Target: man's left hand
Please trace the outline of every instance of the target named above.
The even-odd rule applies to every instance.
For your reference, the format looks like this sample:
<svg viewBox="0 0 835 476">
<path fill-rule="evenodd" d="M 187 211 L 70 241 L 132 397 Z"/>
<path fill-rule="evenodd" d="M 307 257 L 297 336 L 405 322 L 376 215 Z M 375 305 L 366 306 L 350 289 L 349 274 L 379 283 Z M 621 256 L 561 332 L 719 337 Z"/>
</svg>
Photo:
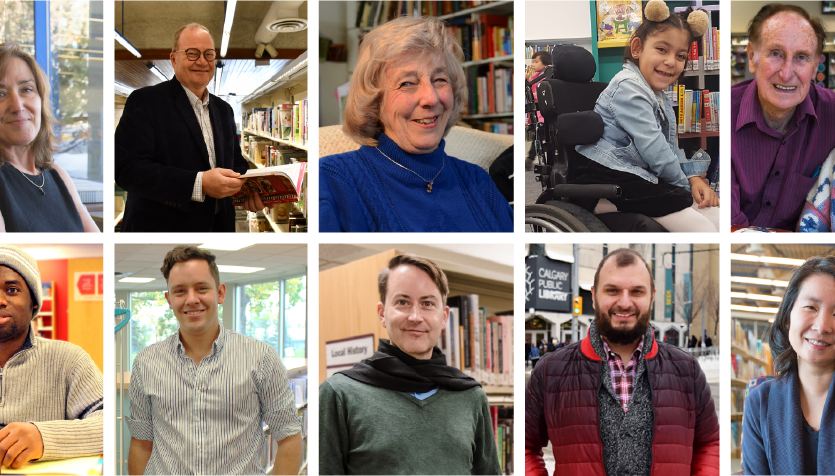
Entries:
<svg viewBox="0 0 835 476">
<path fill-rule="evenodd" d="M 40 459 L 43 455 L 43 442 L 42 437 L 37 427 L 33 423 L 13 422 L 4 427 L 0 432 L 0 459 L 4 467 L 17 469 L 30 460 Z"/>
<path fill-rule="evenodd" d="M 255 193 L 250 193 L 243 204 L 243 207 L 247 210 L 253 212 L 262 211 L 266 206 L 262 202 L 259 194 Z M 272 208 L 272 205 L 266 208 Z"/>
</svg>

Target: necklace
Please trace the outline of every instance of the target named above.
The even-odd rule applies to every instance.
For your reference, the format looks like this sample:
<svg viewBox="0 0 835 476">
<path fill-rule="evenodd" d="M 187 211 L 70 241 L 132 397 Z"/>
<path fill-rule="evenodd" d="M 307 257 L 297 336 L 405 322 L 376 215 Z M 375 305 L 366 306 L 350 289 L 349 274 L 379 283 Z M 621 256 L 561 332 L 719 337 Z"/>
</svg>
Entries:
<svg viewBox="0 0 835 476">
<path fill-rule="evenodd" d="M 393 163 L 398 166 L 408 171 L 417 176 L 426 183 L 426 192 L 431 194 L 434 181 L 440 174 L 444 168 L 445 164 L 445 156 L 443 159 L 442 166 L 438 173 L 431 180 L 427 180 L 412 170 L 397 162 L 390 158 L 377 147 L 375 147 L 381 154 Z"/>
<path fill-rule="evenodd" d="M 45 184 L 45 176 L 42 172 L 42 184 L 40 185 L 35 184 L 32 180 L 27 177 L 24 173 L 15 167 L 15 168 L 22 176 L 34 186 L 37 187 L 40 191 L 42 195 L 46 195 L 43 189 L 43 187 Z"/>
</svg>

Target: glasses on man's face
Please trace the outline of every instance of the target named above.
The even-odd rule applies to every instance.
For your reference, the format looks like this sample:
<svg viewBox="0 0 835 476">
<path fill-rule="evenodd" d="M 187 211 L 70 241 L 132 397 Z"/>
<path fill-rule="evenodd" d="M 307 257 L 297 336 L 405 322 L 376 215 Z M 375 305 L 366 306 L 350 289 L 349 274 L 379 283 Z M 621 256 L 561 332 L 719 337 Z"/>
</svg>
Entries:
<svg viewBox="0 0 835 476">
<path fill-rule="evenodd" d="M 190 61 L 196 61 L 200 59 L 201 53 L 200 49 L 194 48 L 190 48 L 185 50 L 178 50 L 173 53 L 184 52 Z M 209 62 L 213 61 L 216 57 L 216 49 L 208 49 L 202 52 L 203 57 Z"/>
</svg>

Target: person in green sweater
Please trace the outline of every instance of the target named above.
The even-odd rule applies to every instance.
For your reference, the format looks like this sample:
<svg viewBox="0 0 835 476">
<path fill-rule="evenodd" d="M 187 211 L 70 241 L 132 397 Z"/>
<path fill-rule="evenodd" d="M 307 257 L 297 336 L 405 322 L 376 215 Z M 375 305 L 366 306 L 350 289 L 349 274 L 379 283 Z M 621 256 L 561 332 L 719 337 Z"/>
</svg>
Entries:
<svg viewBox="0 0 835 476">
<path fill-rule="evenodd" d="M 391 340 L 380 339 L 377 352 L 371 357 L 328 378 L 319 388 L 320 422 L 319 472 L 323 475 L 374 474 L 442 474 L 449 475 L 482 474 L 496 475 L 501 474 L 487 398 L 479 383 L 459 370 L 446 365 L 446 359 L 436 345 L 448 318 L 449 308 L 445 305 L 449 289 L 446 276 L 438 266 L 429 260 L 410 255 L 398 255 L 379 274 L 378 284 L 381 300 L 377 307 L 377 313 Z"/>
</svg>

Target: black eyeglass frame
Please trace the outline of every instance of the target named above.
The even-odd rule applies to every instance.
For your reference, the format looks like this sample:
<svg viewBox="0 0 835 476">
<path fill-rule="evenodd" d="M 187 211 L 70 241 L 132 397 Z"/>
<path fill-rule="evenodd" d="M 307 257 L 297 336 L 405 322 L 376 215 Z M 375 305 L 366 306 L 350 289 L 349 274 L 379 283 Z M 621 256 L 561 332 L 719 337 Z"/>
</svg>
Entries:
<svg viewBox="0 0 835 476">
<path fill-rule="evenodd" d="M 197 48 L 189 48 L 184 50 L 179 50 L 173 51 L 173 53 L 184 52 L 187 58 L 191 61 L 198 61 L 201 56 L 206 59 L 207 62 L 211 62 L 217 60 L 217 50 L 213 48 L 212 49 L 208 49 L 202 52 Z M 213 52 L 214 54 L 212 59 L 210 59 L 205 55 L 209 52 Z M 189 51 L 196 51 L 196 53 L 189 53 Z M 198 55 L 192 59 L 191 55 Z"/>
</svg>

